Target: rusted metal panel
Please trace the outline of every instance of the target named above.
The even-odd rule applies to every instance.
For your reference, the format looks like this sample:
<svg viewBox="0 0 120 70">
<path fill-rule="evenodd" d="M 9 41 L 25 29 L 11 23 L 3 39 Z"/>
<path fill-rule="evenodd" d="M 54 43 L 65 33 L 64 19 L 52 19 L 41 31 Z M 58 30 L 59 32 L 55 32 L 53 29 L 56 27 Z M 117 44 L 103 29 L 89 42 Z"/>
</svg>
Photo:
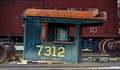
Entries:
<svg viewBox="0 0 120 70">
<path fill-rule="evenodd" d="M 23 36 L 24 30 L 23 26 L 22 28 L 23 22 L 21 19 L 17 19 L 16 17 L 21 15 L 21 14 L 25 9 L 30 8 L 38 8 L 55 9 L 59 9 L 76 10 L 91 10 L 95 8 L 99 9 L 101 11 L 107 11 L 107 15 L 108 17 L 106 22 L 104 22 L 106 23 L 102 25 L 98 27 L 97 26 L 98 32 L 96 33 L 90 33 L 90 28 L 92 27 L 84 27 L 83 30 L 83 36 L 86 37 L 112 37 L 117 35 L 118 33 L 118 22 L 117 18 L 118 20 L 117 11 L 117 0 L 91 0 L 93 1 L 87 0 L 63 0 L 65 1 L 57 0 L 41 0 L 35 1 L 29 0 L 31 1 L 23 0 L 19 1 L 21 0 L 17 1 L 0 1 L 0 10 L 1 8 L 0 15 L 1 15 L 0 20 L 1 20 L 0 27 L 0 36 L 6 36 L 10 35 L 17 36 Z M 111 30 L 111 29 L 113 25 L 114 30 Z M 111 20 L 114 20 L 112 23 Z"/>
<path fill-rule="evenodd" d="M 94 1 L 86 0 L 79 0 L 81 1 L 75 0 L 76 1 L 70 0 L 66 0 L 62 1 L 58 0 L 54 1 L 46 0 L 44 4 L 47 4 L 43 7 L 47 8 L 56 9 L 60 9 L 75 10 L 89 10 L 93 8 L 97 8 L 102 11 L 107 11 L 108 17 L 106 22 L 104 22 L 106 23 L 98 27 L 94 27 L 96 28 L 95 29 L 97 28 L 97 33 L 91 32 L 90 33 L 90 29 L 93 27 L 84 27 L 83 30 L 83 37 L 115 37 L 118 33 L 118 24 L 117 9 L 117 0 L 92 0 Z M 113 24 L 111 21 L 110 23 L 110 20 L 114 20 Z M 111 30 L 110 28 L 114 27 L 112 28 L 115 28 Z M 107 27 L 110 26 L 112 27 Z M 113 26 L 114 25 L 116 26 Z"/>
<path fill-rule="evenodd" d="M 100 13 L 99 9 L 95 9 L 91 11 L 75 11 L 61 10 L 52 10 L 46 9 L 48 10 L 42 9 L 27 9 L 24 13 L 23 15 L 26 16 L 31 16 L 44 17 L 54 17 L 58 18 L 56 17 L 61 18 L 69 18 L 82 19 L 93 19 L 106 20 L 107 18 L 107 13 L 106 12 L 102 12 Z"/>
<path fill-rule="evenodd" d="M 23 28 L 24 22 L 20 19 L 18 19 L 19 15 L 20 17 L 22 13 L 25 9 L 30 8 L 41 8 L 42 6 L 41 1 L 0 1 L 0 10 L 1 8 L 0 15 L 1 15 L 0 20 L 1 21 L 0 26 L 0 31 L 1 29 L 0 34 L 0 36 L 23 36 L 24 30 L 24 26 Z"/>
</svg>

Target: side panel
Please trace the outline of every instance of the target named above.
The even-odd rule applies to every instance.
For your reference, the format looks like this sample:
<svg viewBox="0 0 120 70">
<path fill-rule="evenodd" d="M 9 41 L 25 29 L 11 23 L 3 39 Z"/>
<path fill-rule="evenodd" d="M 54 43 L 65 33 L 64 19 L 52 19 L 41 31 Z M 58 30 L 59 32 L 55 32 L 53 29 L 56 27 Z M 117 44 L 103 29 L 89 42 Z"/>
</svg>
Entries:
<svg viewBox="0 0 120 70">
<path fill-rule="evenodd" d="M 75 10 L 89 10 L 93 8 L 97 8 L 101 11 L 105 11 L 107 12 L 107 16 L 108 16 L 107 20 L 104 24 L 103 22 L 103 25 L 97 26 L 84 27 L 82 33 L 83 31 L 82 36 L 85 37 L 115 37 L 118 33 L 118 23 L 117 8 L 117 0 L 91 0 L 93 1 L 89 0 L 73 0 L 75 1 L 71 0 L 63 0 L 65 1 L 57 0 L 47 0 L 43 3 L 45 4 L 44 7 L 44 8 L 59 9 Z M 94 28 L 96 30 L 94 33 Z M 91 31 L 92 29 L 93 31 Z M 70 36 L 72 36 L 71 34 Z"/>
<path fill-rule="evenodd" d="M 59 0 L 47 0 L 33 1 L 29 0 L 31 1 L 21 0 L 23 1 L 0 1 L 0 11 L 1 9 L 0 13 L 1 17 L 0 18 L 1 23 L 0 24 L 0 36 L 10 36 L 8 35 L 15 36 L 23 36 L 24 30 L 24 26 L 23 28 L 24 23 L 21 19 L 15 18 L 22 15 L 21 14 L 24 12 L 25 9 L 30 8 L 39 8 L 56 9 L 60 9 L 77 10 L 89 10 L 93 8 L 97 8 L 101 11 L 107 11 L 108 17 L 107 21 L 102 25 L 101 26 L 84 27 L 83 30 L 83 37 L 113 37 L 117 35 L 118 33 L 118 24 L 117 7 L 117 0 L 91 0 L 93 1 L 89 0 L 63 0 L 65 1 Z M 95 30 L 97 27 L 97 33 L 91 32 L 91 28 L 93 31 L 95 27 Z"/>
<path fill-rule="evenodd" d="M 75 37 L 74 44 L 62 44 L 51 42 L 44 42 L 40 40 L 40 31 L 41 23 L 43 22 L 39 22 L 43 20 L 28 19 L 26 20 L 25 31 L 25 38 L 24 45 L 25 43 L 24 52 L 24 60 L 40 61 L 58 61 L 67 62 L 78 63 L 81 59 L 81 32 L 80 25 L 78 24 L 75 25 Z M 51 22 L 50 24 L 52 24 Z"/>
<path fill-rule="evenodd" d="M 21 18 L 17 18 L 21 16 L 25 9 L 30 8 L 42 8 L 42 2 L 40 1 L 0 1 L 0 11 L 1 9 L 0 14 L 0 22 L 1 20 L 0 27 L 0 36 L 23 36 L 24 32 L 24 23 L 22 19 Z"/>
<path fill-rule="evenodd" d="M 11 11 L 10 7 L 11 5 L 5 2 L 6 3 L 0 2 L 0 36 L 2 36 L 7 35 L 7 37 L 9 33 L 10 34 L 11 29 L 10 24 L 10 20 L 11 22 L 10 18 L 12 9 Z M 9 13 L 8 11 L 9 9 Z"/>
</svg>

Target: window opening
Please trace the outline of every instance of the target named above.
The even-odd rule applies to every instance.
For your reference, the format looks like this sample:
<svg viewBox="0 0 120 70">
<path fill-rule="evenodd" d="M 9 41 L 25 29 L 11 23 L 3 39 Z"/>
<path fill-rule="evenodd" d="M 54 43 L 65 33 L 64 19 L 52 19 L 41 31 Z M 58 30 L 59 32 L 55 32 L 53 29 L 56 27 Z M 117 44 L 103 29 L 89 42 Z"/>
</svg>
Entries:
<svg viewBox="0 0 120 70">
<path fill-rule="evenodd" d="M 58 33 L 54 35 L 56 35 L 56 40 L 59 41 L 68 41 L 68 29 L 66 28 L 57 28 L 55 33 Z"/>
</svg>

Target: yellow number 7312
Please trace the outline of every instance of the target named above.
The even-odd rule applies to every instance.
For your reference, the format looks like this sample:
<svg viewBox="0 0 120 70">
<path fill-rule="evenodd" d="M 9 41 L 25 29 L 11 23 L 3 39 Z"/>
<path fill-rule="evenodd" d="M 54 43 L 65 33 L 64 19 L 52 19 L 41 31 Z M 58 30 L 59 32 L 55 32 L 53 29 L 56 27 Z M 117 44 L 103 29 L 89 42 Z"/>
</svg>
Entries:
<svg viewBox="0 0 120 70">
<path fill-rule="evenodd" d="M 44 55 L 44 56 L 52 56 L 55 57 L 58 56 L 58 57 L 64 57 L 65 49 L 64 47 L 60 47 L 58 49 L 55 46 L 50 47 L 50 46 L 45 46 L 44 48 L 43 46 L 37 45 L 37 48 L 39 48 L 39 51 L 38 51 L 38 56 Z M 43 51 L 43 48 L 45 50 L 44 53 L 41 52 Z M 52 51 L 52 50 L 54 50 Z M 42 54 L 41 54 L 42 53 Z"/>
</svg>

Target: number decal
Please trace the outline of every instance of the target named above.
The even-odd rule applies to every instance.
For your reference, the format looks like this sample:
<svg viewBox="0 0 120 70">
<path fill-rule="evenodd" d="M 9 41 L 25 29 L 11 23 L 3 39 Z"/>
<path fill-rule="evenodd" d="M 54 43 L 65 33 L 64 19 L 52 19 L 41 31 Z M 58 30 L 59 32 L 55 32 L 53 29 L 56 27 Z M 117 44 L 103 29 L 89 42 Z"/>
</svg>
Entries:
<svg viewBox="0 0 120 70">
<path fill-rule="evenodd" d="M 62 50 L 58 53 L 58 57 L 64 57 L 64 55 L 65 49 L 63 47 L 59 47 L 58 50 Z"/>
<path fill-rule="evenodd" d="M 57 47 L 53 46 L 53 52 L 52 56 L 56 57 L 57 56 L 56 53 L 56 48 Z"/>
<path fill-rule="evenodd" d="M 41 52 L 43 48 L 43 46 L 38 46 L 36 47 L 41 49 L 38 51 L 38 56 L 42 55 L 41 54 Z"/>
<path fill-rule="evenodd" d="M 51 47 L 50 46 L 46 46 L 45 49 L 46 49 L 46 53 L 43 55 L 47 56 L 50 56 L 51 54 Z"/>
<path fill-rule="evenodd" d="M 50 46 L 40 46 L 40 45 L 37 45 L 36 47 L 39 48 L 38 54 L 36 55 L 40 56 L 43 55 L 47 57 L 49 56 L 57 57 L 58 56 L 58 57 L 64 57 L 65 49 L 64 47 L 58 47 L 58 48 L 55 46 L 50 47 Z M 44 51 L 44 52 L 43 51 Z M 43 54 L 42 54 L 43 53 Z"/>
</svg>

